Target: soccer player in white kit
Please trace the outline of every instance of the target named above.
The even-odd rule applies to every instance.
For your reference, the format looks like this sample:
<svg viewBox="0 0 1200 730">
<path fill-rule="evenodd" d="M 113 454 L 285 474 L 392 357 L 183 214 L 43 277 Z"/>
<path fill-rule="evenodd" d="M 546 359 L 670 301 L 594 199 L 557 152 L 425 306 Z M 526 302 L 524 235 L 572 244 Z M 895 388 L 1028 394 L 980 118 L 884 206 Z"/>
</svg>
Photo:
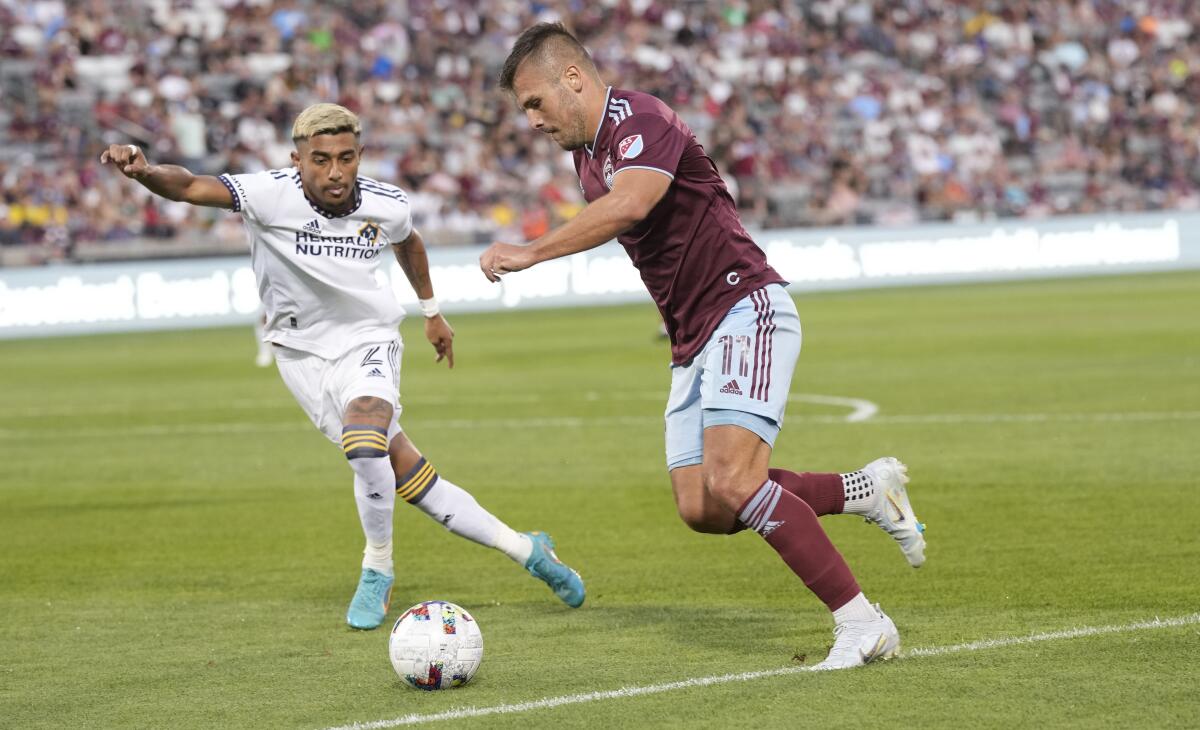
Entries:
<svg viewBox="0 0 1200 730">
<path fill-rule="evenodd" d="M 347 623 L 358 630 L 378 628 L 387 614 L 394 577 L 392 550 L 393 513 L 396 496 L 415 506 L 455 534 L 503 552 L 549 586 L 570 607 L 580 606 L 586 593 L 580 576 L 556 558 L 553 541 L 543 532 L 518 533 L 480 506 L 469 493 L 438 474 L 398 426 L 401 341 L 396 327 L 405 314 L 390 289 L 376 278 L 383 251 L 390 246 L 417 295 L 425 320 L 425 333 L 440 360 L 453 367 L 453 331 L 437 308 L 422 236 L 413 228 L 407 197 L 401 189 L 357 174 L 363 150 L 359 118 L 343 106 L 325 103 L 307 107 L 293 123 L 293 167 L 243 175 L 200 176 L 174 165 L 151 165 L 135 145 L 111 145 L 100 157 L 154 193 L 168 199 L 241 212 L 249 240 L 252 263 L 266 315 L 264 339 L 272 343 L 282 379 L 318 429 L 342 448 L 354 473 L 354 494 L 366 541 L 360 581 L 347 613 Z"/>
</svg>

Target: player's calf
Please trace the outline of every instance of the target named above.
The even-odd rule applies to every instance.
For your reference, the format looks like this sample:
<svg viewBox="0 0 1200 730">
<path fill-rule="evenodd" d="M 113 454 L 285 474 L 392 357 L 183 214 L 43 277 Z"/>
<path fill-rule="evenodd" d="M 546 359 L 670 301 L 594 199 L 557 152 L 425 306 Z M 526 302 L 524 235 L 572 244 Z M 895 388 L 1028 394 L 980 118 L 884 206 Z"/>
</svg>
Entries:
<svg viewBox="0 0 1200 730">
<path fill-rule="evenodd" d="M 369 630 L 379 626 L 387 615 L 393 581 L 392 527 L 395 496 L 392 486 L 394 476 L 388 455 L 387 430 L 373 425 L 353 423 L 343 426 L 342 439 L 343 450 L 355 474 L 354 484 L 355 498 L 366 540 L 360 582 L 347 613 L 347 623 L 354 628 Z"/>
<path fill-rule="evenodd" d="M 362 567 L 390 577 L 393 573 L 392 542 L 392 529 L 395 498 L 393 483 L 395 479 L 388 453 L 387 430 L 370 424 L 352 424 L 344 426 L 342 434 L 343 450 L 355 474 L 354 485 L 355 499 L 366 541 Z"/>
</svg>

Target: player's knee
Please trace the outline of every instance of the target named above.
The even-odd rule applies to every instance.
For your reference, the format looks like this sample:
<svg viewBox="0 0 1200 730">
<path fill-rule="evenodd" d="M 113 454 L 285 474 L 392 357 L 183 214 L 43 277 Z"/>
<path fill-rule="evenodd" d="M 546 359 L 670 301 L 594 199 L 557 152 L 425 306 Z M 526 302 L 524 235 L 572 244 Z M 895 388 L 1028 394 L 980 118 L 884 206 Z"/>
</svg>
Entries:
<svg viewBox="0 0 1200 730">
<path fill-rule="evenodd" d="M 698 532 L 705 532 L 705 516 L 702 505 L 698 504 L 693 500 L 683 500 L 677 499 L 676 504 L 678 514 L 682 521 L 691 529 Z"/>
<path fill-rule="evenodd" d="M 683 522 L 693 531 L 706 534 L 728 534 L 732 530 L 732 521 L 726 513 L 717 514 L 705 508 L 701 505 L 693 505 L 677 504 L 677 511 Z"/>
<path fill-rule="evenodd" d="M 393 411 L 392 404 L 381 398 L 370 396 L 353 398 L 347 405 L 343 421 L 347 424 L 364 424 L 385 429 L 392 419 Z"/>
<path fill-rule="evenodd" d="M 376 426 L 363 424 L 350 424 L 343 427 L 342 436 L 342 447 L 347 458 L 353 466 L 357 460 L 383 458 L 388 456 L 387 429 Z"/>
<path fill-rule="evenodd" d="M 763 481 L 751 474 L 750 465 L 730 459 L 714 459 L 710 461 L 706 458 L 702 473 L 703 483 L 708 492 L 730 512 L 736 513 L 744 502 Z"/>
</svg>

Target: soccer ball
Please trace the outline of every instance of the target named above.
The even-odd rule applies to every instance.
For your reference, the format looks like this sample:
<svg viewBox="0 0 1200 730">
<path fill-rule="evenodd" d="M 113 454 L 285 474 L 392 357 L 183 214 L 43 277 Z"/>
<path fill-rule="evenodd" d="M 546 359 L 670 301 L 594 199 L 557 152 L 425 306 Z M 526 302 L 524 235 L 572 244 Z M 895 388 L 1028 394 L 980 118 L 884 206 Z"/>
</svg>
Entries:
<svg viewBox="0 0 1200 730">
<path fill-rule="evenodd" d="M 467 683 L 475 674 L 483 657 L 483 639 L 479 626 L 470 614 L 455 604 L 443 601 L 426 601 L 409 608 L 395 622 L 389 640 L 389 654 L 392 665 L 399 677 L 414 688 L 429 691 L 457 687 Z"/>
</svg>

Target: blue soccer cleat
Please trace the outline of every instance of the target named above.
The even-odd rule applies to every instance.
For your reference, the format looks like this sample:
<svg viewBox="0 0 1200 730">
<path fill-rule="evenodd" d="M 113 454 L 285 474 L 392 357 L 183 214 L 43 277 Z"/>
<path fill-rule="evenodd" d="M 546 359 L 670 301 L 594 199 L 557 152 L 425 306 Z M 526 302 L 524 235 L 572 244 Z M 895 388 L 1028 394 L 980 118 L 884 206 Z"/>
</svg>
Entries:
<svg viewBox="0 0 1200 730">
<path fill-rule="evenodd" d="M 524 567 L 535 577 L 545 582 L 562 601 L 572 608 L 576 608 L 583 604 L 585 597 L 584 583 L 578 573 L 560 561 L 554 551 L 554 542 L 550 536 L 542 532 L 523 533 L 532 541 L 532 552 Z"/>
<path fill-rule="evenodd" d="M 370 630 L 377 628 L 387 615 L 394 578 L 369 568 L 364 568 L 357 589 L 348 609 L 346 619 L 348 624 L 355 629 Z"/>
</svg>

